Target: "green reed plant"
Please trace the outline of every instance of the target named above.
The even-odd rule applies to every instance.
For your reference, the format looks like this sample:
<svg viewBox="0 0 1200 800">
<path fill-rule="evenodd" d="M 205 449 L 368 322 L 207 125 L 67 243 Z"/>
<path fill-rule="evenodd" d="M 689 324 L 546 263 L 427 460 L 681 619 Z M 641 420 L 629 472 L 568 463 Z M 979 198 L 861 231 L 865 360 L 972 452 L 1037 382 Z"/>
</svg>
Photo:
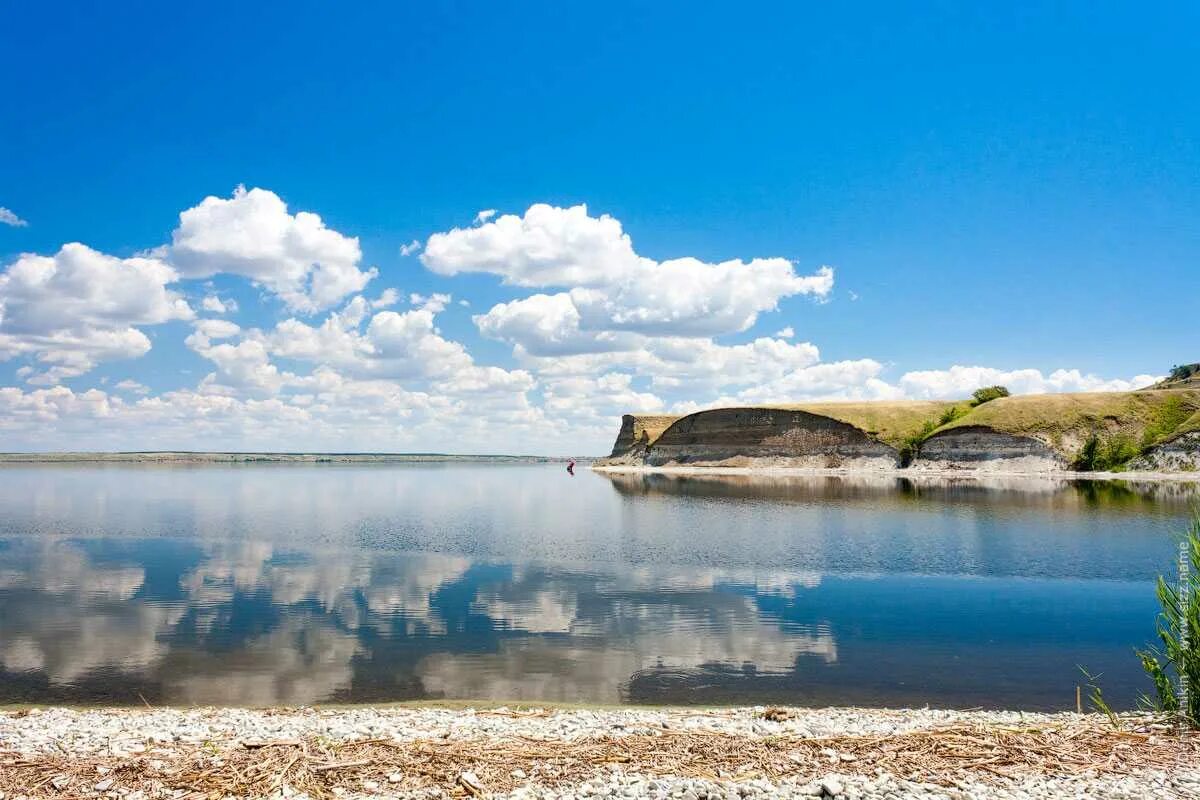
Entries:
<svg viewBox="0 0 1200 800">
<path fill-rule="evenodd" d="M 1118 715 L 1104 699 L 1102 689 L 1099 683 L 1100 675 L 1093 675 L 1080 665 L 1080 670 L 1085 677 L 1088 690 L 1088 699 L 1093 709 L 1102 713 L 1107 717 L 1111 725 L 1116 729 L 1121 727 Z"/>
<path fill-rule="evenodd" d="M 1193 510 L 1190 525 L 1180 545 L 1178 574 L 1170 580 L 1160 574 L 1155 588 L 1161 609 L 1156 624 L 1160 645 L 1150 645 L 1135 652 L 1154 687 L 1153 694 L 1143 693 L 1139 698 L 1139 705 L 1144 709 L 1172 717 L 1187 727 L 1200 728 L 1200 664 L 1200 577 L 1200 503 Z M 1088 699 L 1093 710 L 1105 714 L 1114 727 L 1119 727 L 1119 718 L 1104 698 L 1098 675 L 1093 675 L 1080 665 L 1088 690 Z"/>
<path fill-rule="evenodd" d="M 1178 576 L 1169 580 L 1163 576 L 1158 577 L 1156 590 L 1161 609 L 1157 621 L 1158 645 L 1150 645 L 1136 652 L 1154 685 L 1154 695 L 1142 695 L 1142 704 L 1148 708 L 1177 717 L 1191 727 L 1200 727 L 1200 504 L 1193 509 L 1191 524 L 1180 546 Z"/>
</svg>

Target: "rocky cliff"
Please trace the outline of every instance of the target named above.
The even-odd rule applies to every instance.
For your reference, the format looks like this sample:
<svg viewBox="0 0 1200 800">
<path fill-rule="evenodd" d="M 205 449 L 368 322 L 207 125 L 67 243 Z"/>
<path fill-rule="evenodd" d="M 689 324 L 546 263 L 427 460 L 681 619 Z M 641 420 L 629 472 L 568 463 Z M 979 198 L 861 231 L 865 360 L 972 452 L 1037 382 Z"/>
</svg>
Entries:
<svg viewBox="0 0 1200 800">
<path fill-rule="evenodd" d="M 895 468 L 899 463 L 899 451 L 854 426 L 827 416 L 796 410 L 765 408 L 735 408 L 710 410 L 686 416 L 669 425 L 647 451 L 643 462 L 648 465 L 740 466 L 763 465 L 818 468 L 852 467 L 862 469 Z"/>
<path fill-rule="evenodd" d="M 919 433 L 928 419 L 942 416 L 954 403 L 924 401 L 878 403 L 822 403 L 746 408 L 712 409 L 680 417 L 625 415 L 611 456 L 598 462 L 598 466 L 663 466 L 680 465 L 703 466 L 781 466 L 822 468 L 891 469 L 899 465 L 905 443 Z"/>
<path fill-rule="evenodd" d="M 611 464 L 629 464 L 642 463 L 647 455 L 647 449 L 651 441 L 657 440 L 664 430 L 679 418 L 678 416 L 646 415 L 625 414 L 622 418 L 622 423 L 610 456 L 602 461 Z"/>
<path fill-rule="evenodd" d="M 923 441 L 911 466 L 915 470 L 952 470 L 967 469 L 985 472 L 1035 472 L 1068 470 L 1070 466 L 1065 456 L 1036 438 L 1005 433 L 985 426 L 967 425 L 935 434 Z"/>
<path fill-rule="evenodd" d="M 1200 388 L 1161 388 L 1122 393 L 1087 393 L 1004 397 L 981 404 L 941 402 L 832 403 L 713 409 L 679 417 L 626 415 L 611 456 L 596 466 L 670 466 L 842 468 L 861 470 L 955 470 L 996 473 L 1123 470 L 1200 471 Z"/>
<path fill-rule="evenodd" d="M 1187 433 L 1151 448 L 1129 463 L 1129 469 L 1134 470 L 1169 472 L 1196 472 L 1200 477 L 1200 430 Z"/>
</svg>

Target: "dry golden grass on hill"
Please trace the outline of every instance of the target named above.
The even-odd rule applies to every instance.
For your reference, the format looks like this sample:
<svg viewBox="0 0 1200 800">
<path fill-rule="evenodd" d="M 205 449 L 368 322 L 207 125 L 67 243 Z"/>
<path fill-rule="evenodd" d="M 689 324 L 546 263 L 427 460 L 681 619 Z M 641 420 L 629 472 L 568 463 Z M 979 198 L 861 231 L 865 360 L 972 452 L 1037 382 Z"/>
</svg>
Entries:
<svg viewBox="0 0 1200 800">
<path fill-rule="evenodd" d="M 1200 411 L 1200 390 L 1149 390 L 1130 392 L 1053 394 L 1012 396 L 985 403 L 944 427 L 950 429 L 967 426 L 981 426 L 1010 434 L 1036 437 L 1057 448 L 1065 441 L 1081 441 L 1093 433 L 1122 434 L 1139 443 L 1151 444 L 1171 438 L 1191 418 Z"/>
</svg>

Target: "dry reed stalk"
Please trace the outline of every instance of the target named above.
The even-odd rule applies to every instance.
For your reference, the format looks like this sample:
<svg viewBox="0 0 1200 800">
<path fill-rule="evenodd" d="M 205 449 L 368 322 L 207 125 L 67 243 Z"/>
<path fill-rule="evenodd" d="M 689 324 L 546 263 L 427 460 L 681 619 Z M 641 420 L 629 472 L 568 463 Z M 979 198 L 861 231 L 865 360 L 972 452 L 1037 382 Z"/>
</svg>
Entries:
<svg viewBox="0 0 1200 800">
<path fill-rule="evenodd" d="M 1152 769 L 1167 770 L 1200 764 L 1200 737 L 1151 735 L 1096 726 L 1056 726 L 1021 728 L 979 725 L 917 731 L 895 736 L 778 737 L 756 738 L 689 732 L 582 739 L 574 742 L 504 739 L 327 742 L 320 740 L 232 743 L 220 748 L 158 749 L 133 757 L 0 754 L 0 793 L 38 798 L 97 797 L 96 782 L 111 777 L 114 788 L 139 789 L 154 799 L 182 789 L 190 797 L 256 797 L 269 795 L 285 785 L 316 798 L 330 798 L 335 786 L 360 791 L 365 780 L 396 790 L 438 787 L 463 796 L 463 773 L 473 773 L 483 791 L 509 791 L 527 780 L 546 785 L 576 784 L 617 765 L 626 772 L 709 779 L 762 777 L 803 781 L 833 772 L 874 775 L 877 769 L 911 780 L 955 787 L 962 780 L 996 782 L 1031 774 L 1069 776 L 1085 773 L 1121 775 Z M 511 774 L 519 768 L 528 778 L 516 781 Z"/>
</svg>

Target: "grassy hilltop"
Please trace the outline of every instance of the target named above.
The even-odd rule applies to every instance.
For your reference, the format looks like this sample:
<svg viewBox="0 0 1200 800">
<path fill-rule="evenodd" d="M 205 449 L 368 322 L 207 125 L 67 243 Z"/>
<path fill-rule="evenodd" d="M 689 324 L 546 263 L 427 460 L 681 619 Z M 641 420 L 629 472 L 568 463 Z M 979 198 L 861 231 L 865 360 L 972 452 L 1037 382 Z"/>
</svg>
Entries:
<svg viewBox="0 0 1200 800">
<path fill-rule="evenodd" d="M 1093 434 L 1126 435 L 1143 445 L 1155 444 L 1171 436 L 1200 410 L 1200 387 L 1193 390 L 1145 390 L 1133 392 L 1081 393 L 1015 396 L 1002 398 L 980 405 L 944 427 L 950 429 L 972 425 L 981 426 L 1016 435 L 1034 436 L 1057 448 L 1070 446 L 1070 442 Z"/>
</svg>

